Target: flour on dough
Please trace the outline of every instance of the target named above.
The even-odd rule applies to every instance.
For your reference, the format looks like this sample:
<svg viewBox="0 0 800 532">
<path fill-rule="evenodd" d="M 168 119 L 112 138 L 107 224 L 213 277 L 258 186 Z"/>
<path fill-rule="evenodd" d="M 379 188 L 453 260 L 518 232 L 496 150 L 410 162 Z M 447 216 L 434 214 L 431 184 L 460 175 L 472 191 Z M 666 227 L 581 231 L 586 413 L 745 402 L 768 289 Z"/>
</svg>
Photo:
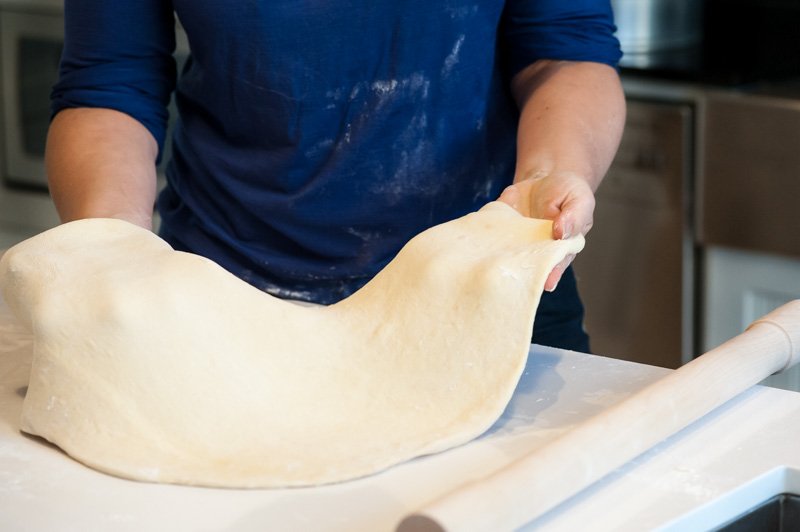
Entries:
<svg viewBox="0 0 800 532">
<path fill-rule="evenodd" d="M 35 338 L 30 382 L 23 409 L 22 430 L 46 438 L 83 463 L 114 475 L 148 481 L 227 487 L 269 487 L 311 485 L 341 481 L 370 474 L 416 456 L 444 450 L 480 435 L 500 416 L 512 394 L 527 358 L 534 316 L 548 271 L 566 256 L 582 249 L 583 239 L 551 240 L 551 222 L 524 218 L 503 204 L 493 203 L 478 212 L 427 230 L 410 241 L 390 264 L 359 292 L 330 307 L 305 307 L 279 300 L 244 283 L 208 259 L 174 250 L 154 234 L 123 221 L 104 219 L 75 221 L 47 231 L 10 249 L 0 263 L 0 277 L 6 302 Z"/>
</svg>

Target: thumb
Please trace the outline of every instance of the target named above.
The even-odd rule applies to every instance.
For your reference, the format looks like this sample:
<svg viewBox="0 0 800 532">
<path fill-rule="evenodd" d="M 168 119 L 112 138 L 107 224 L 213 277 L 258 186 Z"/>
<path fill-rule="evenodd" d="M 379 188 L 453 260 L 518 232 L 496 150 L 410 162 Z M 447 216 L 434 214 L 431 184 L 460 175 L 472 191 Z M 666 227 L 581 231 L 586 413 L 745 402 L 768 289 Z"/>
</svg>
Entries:
<svg viewBox="0 0 800 532">
<path fill-rule="evenodd" d="M 579 234 L 584 235 L 590 230 L 593 224 L 593 214 L 595 203 L 593 195 L 569 198 L 562 205 L 559 214 L 553 219 L 553 237 L 556 239 L 566 239 Z"/>
<path fill-rule="evenodd" d="M 519 211 L 520 200 L 521 198 L 521 194 L 518 188 L 514 185 L 509 185 L 511 186 L 506 187 L 498 198 L 498 201 L 505 203 L 515 209 Z"/>
<path fill-rule="evenodd" d="M 562 211 L 553 222 L 553 239 L 558 240 L 567 239 L 574 235 L 574 223 L 572 220 L 569 212 Z"/>
</svg>

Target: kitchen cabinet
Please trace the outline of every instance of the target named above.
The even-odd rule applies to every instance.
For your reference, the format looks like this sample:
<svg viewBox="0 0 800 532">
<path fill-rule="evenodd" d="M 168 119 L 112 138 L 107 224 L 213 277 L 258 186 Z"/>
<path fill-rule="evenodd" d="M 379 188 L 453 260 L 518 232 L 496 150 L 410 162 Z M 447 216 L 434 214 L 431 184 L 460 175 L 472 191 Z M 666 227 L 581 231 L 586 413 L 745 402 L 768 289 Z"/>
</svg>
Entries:
<svg viewBox="0 0 800 532">
<path fill-rule="evenodd" d="M 586 309 L 586 324 L 594 353 L 674 368 L 739 332 L 743 326 L 786 301 L 800 297 L 800 219 L 797 215 L 800 195 L 800 80 L 758 86 L 716 87 L 693 83 L 628 76 L 622 78 L 629 106 L 628 121 L 618 154 L 598 192 L 595 224 L 587 239 L 586 249 L 576 258 L 575 268 Z M 766 380 L 771 385 L 800 390 L 800 370 Z"/>
<path fill-rule="evenodd" d="M 710 91 L 706 99 L 702 136 L 702 156 L 699 160 L 702 186 L 699 190 L 698 213 L 698 239 L 705 246 L 723 246 L 800 258 L 800 218 L 797 214 L 800 199 L 800 82 L 776 87 L 766 87 L 749 93 L 738 91 Z"/>
<path fill-rule="evenodd" d="M 741 332 L 757 318 L 793 299 L 800 299 L 800 260 L 771 254 L 715 246 L 707 249 L 704 254 L 703 276 L 704 280 L 703 350 L 707 351 Z M 800 365 L 768 378 L 763 383 L 771 386 L 800 391 Z"/>
<path fill-rule="evenodd" d="M 666 367 L 675 368 L 694 356 L 693 304 L 694 255 L 690 219 L 694 117 L 694 107 L 688 103 L 629 98 L 626 127 L 617 156 L 597 194 L 597 202 L 593 228 L 588 236 L 586 247 L 575 260 L 575 271 L 586 310 L 585 326 L 589 334 L 593 353 Z"/>
<path fill-rule="evenodd" d="M 706 98 L 703 126 L 701 131 L 703 154 L 699 161 L 700 181 L 697 215 L 697 237 L 702 250 L 703 347 L 705 351 L 738 333 L 754 319 L 790 300 L 800 298 L 800 219 L 797 215 L 800 195 L 800 152 L 797 141 L 800 136 L 800 84 L 795 83 L 755 88 L 751 92 L 711 90 Z M 768 378 L 766 384 L 800 391 L 800 369 L 796 369 Z"/>
</svg>

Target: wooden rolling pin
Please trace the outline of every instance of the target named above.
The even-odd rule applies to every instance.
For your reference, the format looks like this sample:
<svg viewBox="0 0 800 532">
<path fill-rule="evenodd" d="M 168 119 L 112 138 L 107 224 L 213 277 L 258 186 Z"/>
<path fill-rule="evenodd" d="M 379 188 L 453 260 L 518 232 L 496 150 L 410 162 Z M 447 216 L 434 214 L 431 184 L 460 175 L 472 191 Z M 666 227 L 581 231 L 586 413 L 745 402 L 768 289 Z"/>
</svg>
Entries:
<svg viewBox="0 0 800 532">
<path fill-rule="evenodd" d="M 515 461 L 485 478 L 463 485 L 404 519 L 398 526 L 398 532 L 448 532 L 513 530 L 533 520 L 601 478 L 770 375 L 784 370 L 800 360 L 800 300 L 795 300 L 757 320 L 743 333 L 689 363 L 612 407 L 570 430 L 552 442 Z"/>
</svg>

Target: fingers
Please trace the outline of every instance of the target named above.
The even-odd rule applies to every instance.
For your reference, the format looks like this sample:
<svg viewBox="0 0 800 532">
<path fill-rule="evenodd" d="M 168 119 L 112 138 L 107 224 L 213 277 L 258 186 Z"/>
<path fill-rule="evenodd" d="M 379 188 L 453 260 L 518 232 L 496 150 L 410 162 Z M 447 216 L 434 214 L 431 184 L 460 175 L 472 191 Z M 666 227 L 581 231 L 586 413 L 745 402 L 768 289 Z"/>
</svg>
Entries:
<svg viewBox="0 0 800 532">
<path fill-rule="evenodd" d="M 595 203 L 593 191 L 585 179 L 570 175 L 548 175 L 520 181 L 508 187 L 503 191 L 498 200 L 509 205 L 524 216 L 554 221 L 553 234 L 554 239 L 564 239 L 580 234 L 586 234 L 591 227 Z"/>
<path fill-rule="evenodd" d="M 521 181 L 506 188 L 497 200 L 507 204 L 525 216 L 553 220 L 553 238 L 557 240 L 570 238 L 580 234 L 584 235 L 592 228 L 595 203 L 593 191 L 585 180 L 573 177 L 555 176 L 545 176 L 540 178 Z M 544 289 L 550 293 L 555 290 L 564 272 L 572 262 L 576 255 L 569 255 L 553 268 L 545 282 Z"/>
<path fill-rule="evenodd" d="M 592 228 L 595 203 L 594 193 L 586 180 L 574 175 L 548 175 L 530 179 L 526 179 L 508 187 L 503 191 L 498 200 L 507 204 L 525 216 L 536 218 L 549 219 L 553 221 L 553 238 L 557 240 L 567 239 L 580 234 L 584 235 Z M 575 258 L 574 254 L 568 256 L 555 266 L 546 279 L 544 290 L 551 292 L 555 290 L 564 272 Z"/>
<path fill-rule="evenodd" d="M 502 202 L 507 204 L 513 208 L 519 211 L 519 205 L 521 197 L 521 194 L 519 190 L 516 186 L 512 185 L 506 187 L 499 197 L 498 196 L 498 201 Z"/>
<path fill-rule="evenodd" d="M 564 272 L 575 258 L 575 254 L 570 254 L 555 266 L 549 275 L 544 286 L 544 290 L 548 292 L 553 292 L 556 288 L 560 279 Z"/>
<path fill-rule="evenodd" d="M 571 219 L 570 213 L 561 211 L 563 212 L 553 221 L 553 238 L 556 240 L 567 239 L 574 235 L 574 225 Z"/>
<path fill-rule="evenodd" d="M 553 219 L 553 235 L 554 239 L 566 239 L 579 234 L 586 235 L 593 225 L 593 214 L 595 206 L 595 197 L 590 191 L 589 193 L 571 195 L 562 203 L 560 213 Z"/>
</svg>

